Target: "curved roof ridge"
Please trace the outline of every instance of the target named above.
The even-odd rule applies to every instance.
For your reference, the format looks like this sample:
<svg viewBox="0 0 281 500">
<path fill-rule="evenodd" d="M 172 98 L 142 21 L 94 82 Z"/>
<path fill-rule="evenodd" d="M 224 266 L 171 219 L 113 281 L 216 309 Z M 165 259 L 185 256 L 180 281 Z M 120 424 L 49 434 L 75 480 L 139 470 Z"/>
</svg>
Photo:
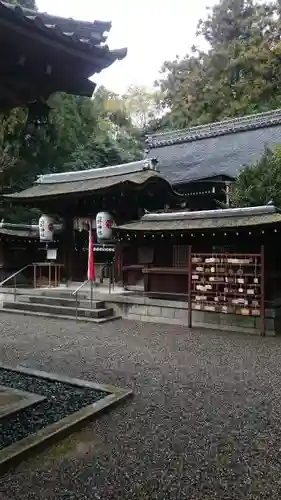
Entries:
<svg viewBox="0 0 281 500">
<path fill-rule="evenodd" d="M 144 170 L 127 173 L 120 173 L 120 175 L 88 179 L 74 180 L 69 180 L 68 182 L 38 183 L 20 192 L 4 195 L 4 199 L 21 200 L 25 203 L 34 202 L 32 201 L 36 200 L 65 196 L 78 196 L 85 195 L 89 196 L 96 192 L 112 188 L 116 188 L 130 184 L 142 188 L 148 183 L 153 181 L 165 183 L 174 194 L 178 197 L 178 193 L 174 192 L 169 181 L 157 171 L 153 169 Z"/>
<path fill-rule="evenodd" d="M 142 216 L 141 221 L 153 221 L 174 220 L 178 220 L 185 219 L 189 220 L 207 218 L 221 218 L 237 216 L 243 216 L 247 217 L 249 216 L 269 214 L 276 213 L 280 213 L 279 209 L 273 205 L 262 205 L 264 206 L 244 207 L 233 208 L 219 209 L 210 210 L 192 211 L 169 212 L 155 213 L 149 213 Z"/>
<path fill-rule="evenodd" d="M 175 232 L 184 231 L 190 232 L 194 230 L 217 230 L 228 229 L 236 232 L 238 227 L 242 228 L 251 227 L 281 224 L 281 214 L 279 208 L 272 206 L 261 206 L 259 207 L 249 207 L 234 209 L 227 209 L 193 212 L 177 213 L 147 214 L 137 221 L 129 222 L 116 227 L 116 231 L 153 232 L 154 234 L 158 231 L 171 231 Z"/>
<path fill-rule="evenodd" d="M 4 1 L 0 1 L 0 4 L 9 9 L 14 11 L 20 15 L 31 20 L 40 21 L 46 26 L 51 26 L 61 30 L 63 34 L 71 33 L 75 34 L 80 37 L 89 39 L 94 38 L 99 34 L 103 38 L 103 42 L 106 38 L 105 33 L 110 32 L 112 25 L 111 21 L 102 21 L 98 20 L 92 21 L 85 21 L 54 15 L 44 12 L 40 12 L 36 10 L 27 8 L 18 4 L 11 4 Z"/>
<path fill-rule="evenodd" d="M 69 182 L 74 182 L 113 177 L 123 175 L 128 175 L 139 172 L 148 171 L 148 170 L 158 172 L 159 170 L 156 162 L 152 159 L 146 159 L 142 160 L 110 166 L 80 170 L 72 170 L 65 172 L 44 174 L 39 176 L 34 184 L 59 184 Z"/>
<path fill-rule="evenodd" d="M 146 141 L 148 145 L 151 149 L 156 148 L 163 147 L 175 144 L 190 142 L 203 139 L 217 137 L 223 135 L 231 134 L 243 131 L 268 127 L 281 124 L 281 108 L 275 110 L 233 118 L 192 127 L 185 129 L 181 129 L 148 135 Z"/>
<path fill-rule="evenodd" d="M 78 46 L 80 45 L 80 49 L 86 49 L 91 50 L 99 48 L 108 51 L 109 58 L 118 59 L 123 59 L 127 54 L 127 50 L 123 48 L 114 51 L 110 51 L 104 44 L 111 29 L 112 25 L 112 21 L 103 21 L 99 20 L 89 21 L 84 21 L 57 16 L 35 10 L 28 9 L 18 4 L 10 4 L 4 1 L 0 0 L 0 15 L 19 22 L 25 23 L 29 29 L 33 28 L 41 29 L 44 35 L 48 36 L 50 35 L 59 37 L 61 41 L 70 41 Z"/>
</svg>

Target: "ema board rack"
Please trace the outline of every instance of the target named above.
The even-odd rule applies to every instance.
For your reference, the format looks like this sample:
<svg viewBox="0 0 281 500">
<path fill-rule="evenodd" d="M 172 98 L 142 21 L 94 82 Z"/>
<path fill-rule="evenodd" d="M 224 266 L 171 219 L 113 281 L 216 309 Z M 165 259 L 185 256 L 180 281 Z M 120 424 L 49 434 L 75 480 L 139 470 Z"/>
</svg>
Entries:
<svg viewBox="0 0 281 500">
<path fill-rule="evenodd" d="M 205 311 L 239 315 L 260 317 L 263 313 L 263 269 L 262 254 L 237 254 L 219 253 L 213 254 L 191 253 L 191 297 L 192 309 Z"/>
</svg>

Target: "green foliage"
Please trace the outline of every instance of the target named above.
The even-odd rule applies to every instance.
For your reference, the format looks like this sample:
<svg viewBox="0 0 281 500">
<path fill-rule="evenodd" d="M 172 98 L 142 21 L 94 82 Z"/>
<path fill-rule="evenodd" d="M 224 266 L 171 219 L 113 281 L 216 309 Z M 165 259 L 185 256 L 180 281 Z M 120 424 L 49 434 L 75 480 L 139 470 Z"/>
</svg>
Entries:
<svg viewBox="0 0 281 500">
<path fill-rule="evenodd" d="M 280 36 L 281 2 L 263 2 L 252 0 L 220 0 L 209 12 L 207 18 L 198 22 L 198 34 L 208 42 L 211 49 L 207 52 L 202 52 L 193 47 L 191 53 L 182 59 L 166 62 L 162 69 L 162 79 L 157 83 L 165 96 L 162 105 L 166 113 L 157 128 L 178 128 L 220 120 L 226 118 L 270 110 L 281 107 L 281 70 L 280 59 L 281 51 Z M 254 165 L 246 166 L 239 174 L 236 181 L 232 186 L 230 200 L 233 207 L 263 205 L 271 202 L 281 207 L 281 146 L 272 151 L 266 149 L 260 160 Z"/>
<path fill-rule="evenodd" d="M 25 8 L 33 10 L 37 10 L 36 5 L 36 4 L 35 0 L 4 0 L 8 3 L 13 4 L 18 4 Z"/>
<path fill-rule="evenodd" d="M 131 85 L 121 99 L 126 113 L 130 116 L 133 122 L 141 130 L 145 130 L 150 125 L 151 121 L 155 121 L 161 113 L 161 108 L 160 104 L 164 97 L 159 90 L 151 90 L 144 86 L 135 86 Z"/>
<path fill-rule="evenodd" d="M 244 168 L 239 174 L 236 180 L 231 187 L 230 198 L 231 206 L 238 207 L 266 205 L 271 202 L 277 206 L 281 207 L 281 150 L 279 146 L 273 151 L 265 149 L 264 153 L 260 160 L 255 164 Z"/>
<path fill-rule="evenodd" d="M 54 95 L 50 100 L 51 111 L 48 126 L 37 127 L 27 123 L 27 114 L 25 110 L 19 109 L 14 110 L 6 116 L 0 117 L 0 194 L 21 190 L 31 185 L 37 175 L 56 172 L 102 167 L 142 159 L 142 146 L 140 140 L 140 132 L 134 127 L 130 118 L 124 109 L 119 109 L 114 112 L 108 110 L 107 101 L 115 96 L 102 87 L 92 99 L 62 94 Z M 0 206 L 0 218 L 23 221 L 22 211 L 14 207 Z M 26 216 L 30 217 L 30 213 L 26 212 Z"/>
<path fill-rule="evenodd" d="M 162 128 L 166 126 L 176 128 L 215 121 L 228 117 L 239 116 L 272 109 L 279 107 L 281 103 L 280 28 L 280 9 L 278 3 L 269 2 L 262 3 L 251 0 L 222 0 L 212 8 L 206 20 L 200 20 L 198 26 L 198 34 L 210 44 L 210 50 L 206 52 L 199 51 L 194 46 L 191 53 L 184 58 L 164 63 L 162 70 L 162 79 L 157 83 L 165 96 L 163 106 L 168 112 L 162 120 Z"/>
<path fill-rule="evenodd" d="M 15 109 L 5 115 L 0 116 L 0 195 L 24 189 L 30 186 L 38 175 L 47 173 L 109 166 L 141 159 L 142 154 L 141 131 L 134 125 L 131 114 L 123 98 L 100 87 L 92 99 L 63 94 L 56 94 L 50 98 L 49 103 L 51 109 L 48 126 L 37 127 L 27 122 L 28 114 L 26 109 Z M 33 217 L 35 212 L 11 206 L 2 202 L 0 206 L 0 219 L 10 220 L 14 222 L 23 222 Z M 35 0 L 7 0 L 13 4 L 18 4 L 30 9 L 36 9 Z"/>
</svg>

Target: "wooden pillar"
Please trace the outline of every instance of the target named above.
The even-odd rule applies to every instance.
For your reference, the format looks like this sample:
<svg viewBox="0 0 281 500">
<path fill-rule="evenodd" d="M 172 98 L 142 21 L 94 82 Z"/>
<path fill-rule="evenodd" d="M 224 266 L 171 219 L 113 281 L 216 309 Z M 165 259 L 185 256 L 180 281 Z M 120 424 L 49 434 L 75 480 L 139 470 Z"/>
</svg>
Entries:
<svg viewBox="0 0 281 500">
<path fill-rule="evenodd" d="M 117 283 L 121 283 L 123 286 L 123 247 L 122 243 L 118 243 L 115 250 L 115 278 Z"/>
<path fill-rule="evenodd" d="M 188 247 L 188 327 L 192 329 L 192 247 L 190 244 Z"/>
<path fill-rule="evenodd" d="M 260 279 L 261 281 L 260 286 L 261 294 L 260 301 L 261 299 L 260 310 L 260 315 L 261 313 L 260 322 L 261 336 L 265 336 L 265 262 L 264 245 L 261 245 L 261 251 L 260 249 L 261 254 L 260 263 L 261 267 L 260 272 L 261 277 Z"/>
<path fill-rule="evenodd" d="M 64 274 L 67 281 L 72 281 L 73 268 L 74 264 L 74 236 L 73 223 L 73 219 L 69 217 L 65 217 L 64 221 L 65 225 L 64 233 L 62 237 L 62 247 L 63 249 L 62 256 L 64 268 Z"/>
<path fill-rule="evenodd" d="M 0 281 L 2 281 L 4 280 L 6 276 L 5 275 L 5 263 L 6 265 L 5 258 L 4 243 L 1 239 L 0 242 Z"/>
</svg>

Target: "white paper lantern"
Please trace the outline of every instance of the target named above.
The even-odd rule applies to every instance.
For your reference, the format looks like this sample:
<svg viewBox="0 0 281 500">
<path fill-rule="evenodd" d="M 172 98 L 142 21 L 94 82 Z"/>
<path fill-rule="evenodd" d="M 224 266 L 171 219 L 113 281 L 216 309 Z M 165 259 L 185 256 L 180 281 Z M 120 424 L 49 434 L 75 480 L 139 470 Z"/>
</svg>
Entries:
<svg viewBox="0 0 281 500">
<path fill-rule="evenodd" d="M 42 215 L 39 220 L 39 231 L 40 241 L 45 242 L 52 242 L 54 238 L 54 222 L 53 218 L 47 215 Z"/>
<path fill-rule="evenodd" d="M 114 224 L 114 221 L 112 215 L 107 212 L 99 212 L 96 217 L 96 224 L 97 238 L 100 240 L 108 240 L 112 239 L 112 228 Z"/>
</svg>

